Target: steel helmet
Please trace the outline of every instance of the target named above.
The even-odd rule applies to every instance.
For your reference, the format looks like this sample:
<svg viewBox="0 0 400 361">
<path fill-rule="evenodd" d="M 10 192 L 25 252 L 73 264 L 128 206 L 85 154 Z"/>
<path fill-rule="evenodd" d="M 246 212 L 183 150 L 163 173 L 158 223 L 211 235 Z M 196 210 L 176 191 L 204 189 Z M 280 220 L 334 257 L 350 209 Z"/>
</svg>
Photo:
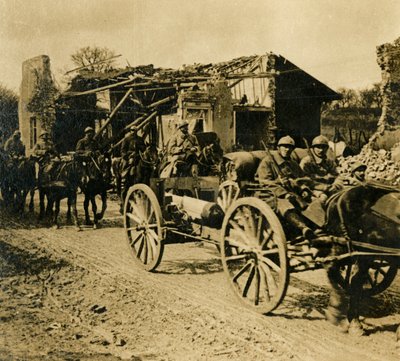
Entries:
<svg viewBox="0 0 400 361">
<path fill-rule="evenodd" d="M 85 128 L 84 133 L 86 133 L 93 132 L 94 134 L 94 129 L 91 127 L 89 126 Z"/>
<path fill-rule="evenodd" d="M 281 138 L 280 138 L 278 142 L 278 146 L 284 145 L 288 145 L 294 147 L 295 147 L 295 142 L 293 138 L 289 136 L 285 136 Z"/>
<path fill-rule="evenodd" d="M 360 162 L 355 162 L 351 167 L 351 173 L 353 173 L 358 170 L 366 170 L 367 168 L 368 167 L 364 164 Z"/>
<path fill-rule="evenodd" d="M 181 128 L 189 125 L 189 124 L 186 120 L 182 119 L 178 124 L 178 129 L 182 129 Z"/>
<path fill-rule="evenodd" d="M 324 136 L 322 135 L 318 135 L 320 136 L 315 137 L 312 142 L 312 147 L 315 146 L 324 146 L 329 147 L 329 143 L 328 139 Z"/>
</svg>

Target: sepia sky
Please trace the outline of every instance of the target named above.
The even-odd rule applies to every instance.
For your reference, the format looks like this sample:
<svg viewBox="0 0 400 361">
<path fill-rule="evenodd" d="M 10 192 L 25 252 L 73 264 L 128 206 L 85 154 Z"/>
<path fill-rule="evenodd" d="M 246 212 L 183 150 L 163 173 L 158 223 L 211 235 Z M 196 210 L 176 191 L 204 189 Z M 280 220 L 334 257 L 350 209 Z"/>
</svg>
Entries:
<svg viewBox="0 0 400 361">
<path fill-rule="evenodd" d="M 58 79 L 63 72 L 74 67 L 70 60 L 70 55 L 80 48 L 89 45 L 105 46 L 124 56 L 119 59 L 119 66 L 152 64 L 163 67 L 178 67 L 183 64 L 204 63 L 228 60 L 240 56 L 266 53 L 270 51 L 282 55 L 321 81 L 335 89 L 341 86 L 357 88 L 364 87 L 380 81 L 380 71 L 376 61 L 376 46 L 400 38 L 400 1 L 396 0 L 29 0 L 0 0 L 0 83 L 18 92 L 21 79 L 21 63 L 28 58 L 43 54 L 50 55 L 52 70 Z"/>
</svg>

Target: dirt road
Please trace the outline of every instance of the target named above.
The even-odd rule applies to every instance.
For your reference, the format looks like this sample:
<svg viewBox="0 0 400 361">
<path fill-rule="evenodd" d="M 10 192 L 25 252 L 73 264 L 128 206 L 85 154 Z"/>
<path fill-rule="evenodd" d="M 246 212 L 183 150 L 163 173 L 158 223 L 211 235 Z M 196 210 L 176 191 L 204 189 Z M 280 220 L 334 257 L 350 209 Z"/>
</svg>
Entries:
<svg viewBox="0 0 400 361">
<path fill-rule="evenodd" d="M 329 291 L 323 271 L 306 272 L 292 277 L 288 295 L 273 315 L 263 316 L 245 309 L 233 296 L 225 279 L 216 249 L 210 246 L 199 244 L 169 245 L 157 273 L 146 273 L 133 263 L 126 245 L 122 223 L 117 211 L 117 205 L 111 202 L 107 216 L 99 230 L 87 228 L 80 232 L 69 226 L 56 230 L 37 225 L 32 215 L 15 221 L 0 213 L 0 269 L 1 275 L 0 308 L 0 360 L 7 360 L 233 360 L 361 360 L 366 361 L 397 360 L 399 356 L 395 341 L 395 327 L 400 321 L 400 284 L 398 278 L 389 290 L 369 301 L 365 308 L 364 322 L 370 336 L 356 337 L 343 334 L 324 320 L 323 312 L 327 304 Z"/>
</svg>

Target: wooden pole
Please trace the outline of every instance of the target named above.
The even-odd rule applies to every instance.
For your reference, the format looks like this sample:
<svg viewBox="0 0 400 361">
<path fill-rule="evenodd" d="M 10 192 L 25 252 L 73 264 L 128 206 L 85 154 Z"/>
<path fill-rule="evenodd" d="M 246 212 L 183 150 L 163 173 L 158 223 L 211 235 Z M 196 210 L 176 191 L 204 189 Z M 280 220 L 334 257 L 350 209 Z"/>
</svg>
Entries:
<svg viewBox="0 0 400 361">
<path fill-rule="evenodd" d="M 96 139 L 104 130 L 111 121 L 113 117 L 128 97 L 132 92 L 134 90 L 130 89 L 129 89 L 121 100 L 113 110 L 109 116 L 108 117 L 105 123 L 101 126 L 100 130 L 96 134 L 94 138 Z"/>
<path fill-rule="evenodd" d="M 146 107 L 148 108 L 153 108 L 168 102 L 174 99 L 175 97 L 175 95 L 174 95 L 167 97 L 151 104 Z"/>
</svg>

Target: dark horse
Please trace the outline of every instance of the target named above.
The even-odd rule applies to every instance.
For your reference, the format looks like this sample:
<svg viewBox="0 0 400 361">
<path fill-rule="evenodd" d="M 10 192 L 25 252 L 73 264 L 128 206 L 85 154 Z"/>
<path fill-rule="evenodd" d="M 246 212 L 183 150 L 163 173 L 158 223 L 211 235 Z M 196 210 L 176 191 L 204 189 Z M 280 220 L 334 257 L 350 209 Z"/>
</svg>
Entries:
<svg viewBox="0 0 400 361">
<path fill-rule="evenodd" d="M 84 200 L 85 222 L 88 225 L 92 225 L 89 213 L 89 202 L 91 203 L 93 215 L 93 228 L 97 228 L 98 223 L 103 217 L 107 207 L 107 190 L 110 189 L 111 177 L 111 161 L 109 156 L 98 153 L 93 154 L 95 155 L 85 158 L 83 164 L 85 174 L 81 183 L 80 187 L 85 196 Z M 97 214 L 96 195 L 101 195 L 102 205 L 101 212 Z"/>
<path fill-rule="evenodd" d="M 151 144 L 146 146 L 145 152 L 140 152 L 138 155 L 133 157 L 135 160 L 127 169 L 123 170 L 122 167 L 122 158 L 114 158 L 112 162 L 112 168 L 117 192 L 120 196 L 121 202 L 121 212 L 124 200 L 128 190 L 132 185 L 140 183 L 149 184 L 150 182 L 150 178 L 158 176 L 159 161 L 160 159 L 156 145 Z"/>
<path fill-rule="evenodd" d="M 73 157 L 71 158 L 63 159 L 52 166 L 51 172 L 48 166 L 45 166 L 39 180 L 40 204 L 40 215 L 44 215 L 44 198 L 46 195 L 48 202 L 46 209 L 46 214 L 49 216 L 53 216 L 52 222 L 55 227 L 59 228 L 58 217 L 60 209 L 60 201 L 65 198 L 67 198 L 68 206 L 69 211 L 72 207 L 72 218 L 77 229 L 80 230 L 76 206 L 77 194 L 77 190 L 83 175 L 83 169 L 79 161 Z M 70 211 L 68 212 L 67 217 L 71 217 Z M 54 213 L 53 212 L 53 206 L 55 206 Z"/>
<path fill-rule="evenodd" d="M 30 195 L 29 211 L 33 211 L 34 205 L 33 197 L 36 185 L 35 164 L 35 159 L 28 157 L 21 156 L 19 157 L 2 157 L 2 177 L 1 188 L 4 201 L 6 205 L 16 212 L 22 214 L 24 211 L 26 198 L 29 193 Z"/>
<path fill-rule="evenodd" d="M 399 263 L 400 247 L 400 190 L 392 187 L 366 183 L 367 184 L 354 187 L 344 190 L 332 198 L 328 205 L 327 212 L 327 230 L 332 234 L 343 236 L 350 240 L 349 248 L 355 251 L 378 252 L 389 252 L 388 256 L 383 256 L 383 260 L 396 269 Z M 353 322 L 359 330 L 358 334 L 364 334 L 359 320 L 360 312 L 360 302 L 365 295 L 364 286 L 371 282 L 369 270 L 373 269 L 377 256 L 360 255 L 352 258 L 350 264 L 353 270 L 352 277 L 348 279 L 349 304 L 347 311 L 347 317 L 351 327 Z M 333 288 L 330 303 L 330 310 L 332 318 L 342 313 L 347 305 L 343 300 L 343 292 L 339 285 L 343 283 L 340 268 L 342 263 L 338 261 L 327 269 L 329 279 Z M 390 257 L 391 253 L 396 257 Z"/>
</svg>

